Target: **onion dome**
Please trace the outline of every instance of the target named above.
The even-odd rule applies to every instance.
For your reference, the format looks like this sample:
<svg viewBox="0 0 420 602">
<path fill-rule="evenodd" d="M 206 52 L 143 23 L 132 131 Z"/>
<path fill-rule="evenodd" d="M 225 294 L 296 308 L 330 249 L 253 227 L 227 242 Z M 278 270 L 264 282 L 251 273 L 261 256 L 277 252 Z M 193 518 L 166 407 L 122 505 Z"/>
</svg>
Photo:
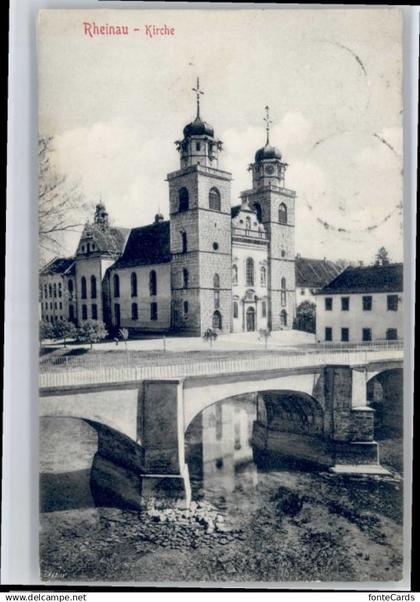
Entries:
<svg viewBox="0 0 420 602">
<path fill-rule="evenodd" d="M 255 155 L 255 162 L 259 162 L 266 159 L 276 159 L 281 160 L 282 156 L 279 149 L 268 144 L 258 150 Z"/>
<path fill-rule="evenodd" d="M 198 116 L 197 116 L 194 121 L 188 124 L 184 128 L 183 133 L 185 138 L 195 135 L 205 135 L 210 137 L 214 137 L 214 129 L 211 125 L 204 121 Z"/>
</svg>

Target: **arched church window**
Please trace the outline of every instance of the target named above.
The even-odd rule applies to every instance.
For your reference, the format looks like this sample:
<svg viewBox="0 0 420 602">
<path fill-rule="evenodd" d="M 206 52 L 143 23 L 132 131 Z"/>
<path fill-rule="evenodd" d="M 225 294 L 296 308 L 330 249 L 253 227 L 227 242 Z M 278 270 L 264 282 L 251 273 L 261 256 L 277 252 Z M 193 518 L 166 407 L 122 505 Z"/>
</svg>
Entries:
<svg viewBox="0 0 420 602">
<path fill-rule="evenodd" d="M 210 209 L 220 211 L 221 209 L 221 198 L 219 190 L 215 187 L 212 187 L 209 192 L 209 207 Z"/>
<path fill-rule="evenodd" d="M 157 294 L 157 281 L 156 272 L 155 270 L 151 270 L 149 274 L 149 288 L 150 296 L 156 296 Z"/>
<path fill-rule="evenodd" d="M 261 224 L 262 218 L 262 209 L 260 204 L 258 203 L 254 203 L 254 208 L 256 212 L 258 222 L 260 222 Z"/>
<path fill-rule="evenodd" d="M 213 329 L 217 330 L 221 330 L 222 328 L 222 318 L 221 313 L 217 310 L 213 313 L 212 324 Z"/>
<path fill-rule="evenodd" d="M 187 234 L 186 232 L 182 232 L 181 235 L 182 251 L 183 253 L 187 252 Z"/>
<path fill-rule="evenodd" d="M 219 289 L 220 287 L 220 278 L 219 274 L 215 273 L 213 279 L 213 286 L 215 289 Z"/>
<path fill-rule="evenodd" d="M 265 286 L 266 284 L 266 270 L 265 266 L 263 266 L 261 267 L 260 276 L 260 282 L 262 286 Z"/>
<path fill-rule="evenodd" d="M 91 277 L 91 297 L 92 299 L 96 299 L 97 295 L 97 291 L 96 278 L 93 274 Z"/>
<path fill-rule="evenodd" d="M 179 204 L 179 212 L 183 212 L 188 210 L 189 208 L 189 194 L 187 188 L 183 187 L 179 190 L 178 194 Z"/>
<path fill-rule="evenodd" d="M 87 286 L 86 279 L 83 275 L 81 278 L 81 297 L 82 299 L 86 299 L 87 297 Z"/>
<path fill-rule="evenodd" d="M 287 278 L 283 277 L 281 279 L 281 289 L 285 290 L 287 288 L 286 285 L 286 279 Z"/>
<path fill-rule="evenodd" d="M 287 314 L 286 310 L 282 310 L 280 316 L 280 320 L 281 326 L 287 326 Z"/>
<path fill-rule="evenodd" d="M 246 282 L 247 286 L 253 286 L 254 284 L 254 262 L 253 258 L 249 257 L 248 257 L 246 261 Z"/>
<path fill-rule="evenodd" d="M 120 280 L 118 274 L 115 274 L 113 278 L 113 291 L 114 297 L 119 297 L 120 295 Z"/>
<path fill-rule="evenodd" d="M 183 270 L 183 286 L 184 288 L 188 288 L 189 282 L 189 273 L 187 269 L 185 267 Z"/>
<path fill-rule="evenodd" d="M 130 277 L 131 291 L 131 297 L 136 297 L 137 295 L 137 276 L 135 272 L 132 272 Z"/>
<path fill-rule="evenodd" d="M 282 224 L 287 224 L 287 208 L 285 204 L 283 203 L 281 203 L 279 207 L 279 223 Z"/>
<path fill-rule="evenodd" d="M 131 306 L 131 318 L 133 321 L 137 321 L 138 319 L 138 307 L 137 303 L 132 303 Z"/>
<path fill-rule="evenodd" d="M 238 269 L 236 265 L 233 265 L 232 268 L 232 283 L 233 285 L 237 285 L 238 283 Z"/>
<path fill-rule="evenodd" d="M 233 303 L 233 316 L 234 318 L 238 318 L 239 314 L 239 310 L 238 303 L 239 302 L 235 301 Z"/>
<path fill-rule="evenodd" d="M 70 296 L 71 297 L 73 293 L 73 281 L 74 280 L 70 279 L 68 281 L 68 289 Z"/>
</svg>

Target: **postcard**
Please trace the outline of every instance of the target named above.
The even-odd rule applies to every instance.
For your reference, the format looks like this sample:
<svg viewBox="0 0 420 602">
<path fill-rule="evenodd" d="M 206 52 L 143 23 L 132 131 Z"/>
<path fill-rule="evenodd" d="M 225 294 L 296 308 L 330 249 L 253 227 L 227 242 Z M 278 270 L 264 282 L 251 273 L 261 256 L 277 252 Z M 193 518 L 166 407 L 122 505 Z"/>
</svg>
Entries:
<svg viewBox="0 0 420 602">
<path fill-rule="evenodd" d="M 250 5 L 236 11 L 230 8 L 41 10 L 38 23 L 39 137 L 39 251 L 40 573 L 44 583 L 255 585 L 267 587 L 326 584 L 333 589 L 374 583 L 397 589 L 404 573 L 403 492 L 410 465 L 404 457 L 404 422 L 411 411 L 404 397 L 404 302 L 403 19 L 398 8 L 282 9 Z"/>
</svg>

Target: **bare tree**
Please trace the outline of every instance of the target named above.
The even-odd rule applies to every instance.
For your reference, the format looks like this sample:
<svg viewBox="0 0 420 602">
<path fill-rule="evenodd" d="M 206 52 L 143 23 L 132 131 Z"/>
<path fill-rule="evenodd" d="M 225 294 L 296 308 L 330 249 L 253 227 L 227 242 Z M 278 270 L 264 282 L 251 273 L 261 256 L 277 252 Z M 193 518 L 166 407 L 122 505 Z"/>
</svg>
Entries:
<svg viewBox="0 0 420 602">
<path fill-rule="evenodd" d="M 39 227 L 39 235 L 40 257 L 41 263 L 45 262 L 48 256 L 62 252 L 63 235 L 68 232 L 79 231 L 85 220 L 86 206 L 83 202 L 82 196 L 76 185 L 70 186 L 64 176 L 59 175 L 54 167 L 52 159 L 53 150 L 53 136 L 45 136 L 38 139 L 39 199 L 38 211 Z"/>
</svg>

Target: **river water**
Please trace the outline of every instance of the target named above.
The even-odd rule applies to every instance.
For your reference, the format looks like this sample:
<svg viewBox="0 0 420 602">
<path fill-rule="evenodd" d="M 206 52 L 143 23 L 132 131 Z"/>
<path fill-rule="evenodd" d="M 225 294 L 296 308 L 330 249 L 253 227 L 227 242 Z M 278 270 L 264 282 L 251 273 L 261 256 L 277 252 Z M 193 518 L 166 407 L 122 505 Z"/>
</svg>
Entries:
<svg viewBox="0 0 420 602">
<path fill-rule="evenodd" d="M 230 579 L 231 572 L 240 580 L 376 580 L 397 578 L 401 569 L 401 485 L 394 481 L 380 481 L 331 479 L 329 475 L 306 472 L 279 465 L 275 470 L 260 471 L 253 460 L 252 429 L 256 414 L 255 397 L 250 395 L 228 399 L 209 407 L 193 420 L 187 430 L 185 449 L 194 501 L 209 503 L 225 516 L 225 520 L 243 532 L 242 540 L 230 539 L 194 542 L 195 554 L 191 557 L 189 535 L 180 540 L 182 544 L 168 553 L 168 542 L 158 538 L 165 532 L 165 525 L 157 525 L 157 543 L 136 545 L 140 535 L 136 527 L 141 519 L 137 513 L 126 513 L 119 509 L 106 509 L 107 527 L 104 531 L 104 509 L 96 508 L 90 488 L 90 470 L 97 447 L 97 433 L 84 422 L 69 418 L 43 418 L 40 423 L 41 561 L 43 578 L 53 580 L 106 580 L 125 581 L 200 580 L 213 581 Z M 287 516 L 278 510 L 279 491 L 296 494 L 303 504 L 298 516 Z M 223 543 L 223 555 L 217 546 Z"/>
<path fill-rule="evenodd" d="M 208 408 L 193 420 L 186 433 L 185 452 L 190 474 L 193 496 L 195 500 L 205 499 L 212 503 L 216 502 L 220 505 L 235 504 L 235 492 L 254 490 L 258 482 L 258 472 L 253 460 L 253 454 L 251 442 L 253 422 L 256 416 L 256 406 L 254 396 L 250 395 L 219 402 Z M 93 457 L 97 450 L 97 432 L 82 421 L 69 418 L 42 418 L 40 429 L 41 507 L 43 511 L 61 510 L 85 507 L 94 507 L 89 480 Z"/>
</svg>

